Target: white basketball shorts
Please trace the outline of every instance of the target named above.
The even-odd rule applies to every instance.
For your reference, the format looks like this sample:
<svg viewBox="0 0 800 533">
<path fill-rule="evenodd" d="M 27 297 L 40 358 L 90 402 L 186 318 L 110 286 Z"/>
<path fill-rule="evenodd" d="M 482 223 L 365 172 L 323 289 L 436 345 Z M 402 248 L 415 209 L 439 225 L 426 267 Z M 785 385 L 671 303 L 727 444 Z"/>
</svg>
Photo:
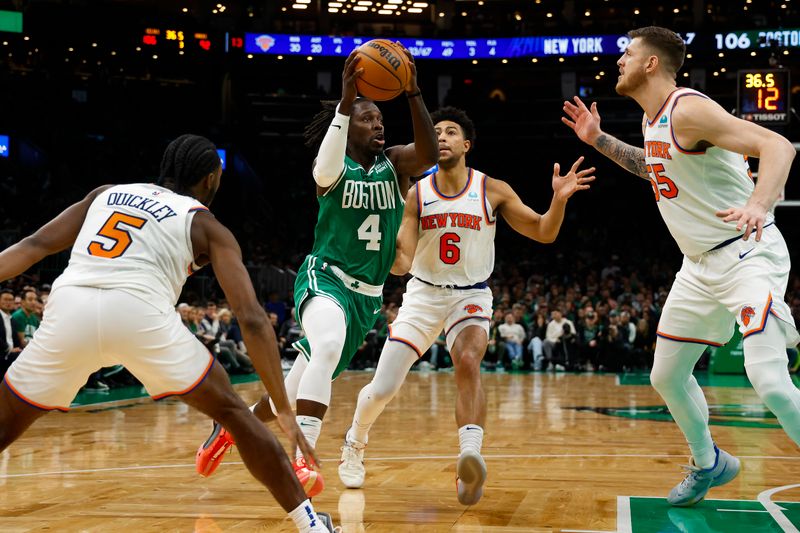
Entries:
<svg viewBox="0 0 800 533">
<path fill-rule="evenodd" d="M 397 318 L 389 327 L 389 340 L 400 342 L 410 346 L 421 357 L 438 337 L 441 332 L 445 331 L 448 350 L 451 350 L 457 336 L 467 326 L 478 325 L 486 331 L 488 337 L 493 302 L 491 290 L 487 288 L 481 289 L 451 289 L 432 286 L 413 278 L 408 283 Z"/>
<path fill-rule="evenodd" d="M 73 286 L 61 286 L 49 296 L 42 323 L 32 339 L 9 369 L 4 380 L 9 389 L 24 402 L 42 409 L 66 411 L 79 390 L 86 382 L 89 375 L 102 367 L 122 364 L 140 380 L 154 399 L 191 392 L 206 377 L 214 360 L 209 352 L 182 323 L 178 314 L 172 310 L 162 311 L 146 301 L 120 290 Z"/>
<path fill-rule="evenodd" d="M 785 332 L 788 347 L 794 346 L 800 341 L 790 309 L 784 300 L 790 267 L 790 260 L 786 244 L 781 233 L 774 224 L 763 230 L 761 242 L 755 242 L 755 233 L 746 241 L 741 239 L 721 248 L 692 259 L 685 257 L 668 297 L 661 316 L 657 332 L 659 337 L 686 342 L 720 346 L 730 341 L 736 323 L 744 337 L 760 333 L 771 316 L 779 319 Z"/>
</svg>

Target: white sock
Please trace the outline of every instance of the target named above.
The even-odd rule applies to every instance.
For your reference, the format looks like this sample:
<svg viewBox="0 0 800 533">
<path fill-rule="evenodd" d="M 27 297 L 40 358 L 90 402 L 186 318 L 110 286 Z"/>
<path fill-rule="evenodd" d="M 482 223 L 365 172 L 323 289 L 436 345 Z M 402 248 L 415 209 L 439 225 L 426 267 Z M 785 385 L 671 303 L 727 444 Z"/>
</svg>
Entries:
<svg viewBox="0 0 800 533">
<path fill-rule="evenodd" d="M 714 467 L 716 460 L 716 454 L 713 441 L 712 441 L 709 433 L 707 438 L 704 438 L 696 443 L 689 442 L 690 451 L 694 459 L 695 465 L 703 469 L 708 469 Z"/>
<path fill-rule="evenodd" d="M 300 533 L 311 533 L 315 531 L 320 531 L 321 522 L 317 516 L 309 499 L 306 499 L 288 514 L 294 522 Z"/>
<path fill-rule="evenodd" d="M 354 424 L 346 433 L 345 440 L 348 442 L 366 446 L 368 439 L 368 428 L 359 433 L 358 429 L 363 429 Z"/>
<path fill-rule="evenodd" d="M 257 406 L 259 402 L 257 402 L 255 403 L 249 407 L 249 410 L 254 413 L 255 409 Z"/>
<path fill-rule="evenodd" d="M 313 448 L 317 447 L 315 446 L 321 431 L 322 420 L 313 416 L 298 415 L 296 419 L 299 426 L 309 444 Z M 296 451 L 296 458 L 303 457 L 302 453 L 299 448 Z"/>
<path fill-rule="evenodd" d="M 467 424 L 459 429 L 460 452 L 463 453 L 467 451 L 474 451 L 480 454 L 484 432 L 483 428 L 475 424 Z"/>
</svg>

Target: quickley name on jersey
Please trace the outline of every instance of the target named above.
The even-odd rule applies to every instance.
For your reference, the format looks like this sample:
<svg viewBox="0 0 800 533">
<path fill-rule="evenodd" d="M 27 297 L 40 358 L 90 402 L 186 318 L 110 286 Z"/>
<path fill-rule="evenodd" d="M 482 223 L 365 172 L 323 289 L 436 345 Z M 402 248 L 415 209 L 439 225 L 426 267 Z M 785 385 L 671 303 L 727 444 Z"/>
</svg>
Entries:
<svg viewBox="0 0 800 533">
<path fill-rule="evenodd" d="M 208 210 L 197 200 L 153 184 L 139 184 L 116 185 L 98 194 L 88 209 L 84 222 L 73 246 L 68 267 L 53 285 L 54 292 L 59 286 L 71 285 L 123 290 L 142 298 L 164 312 L 171 311 L 176 303 L 186 278 L 196 269 L 191 240 L 191 223 L 196 212 Z"/>
<path fill-rule="evenodd" d="M 349 157 L 345 157 L 345 166 L 342 176 L 324 195 L 317 197 L 320 207 L 315 233 L 315 240 L 312 254 L 325 262 L 335 265 L 354 278 L 372 285 L 383 285 L 395 258 L 395 242 L 404 207 L 404 195 L 399 189 L 396 172 L 392 164 L 385 154 L 380 153 L 368 171 Z"/>
<path fill-rule="evenodd" d="M 154 217 L 159 223 L 168 218 L 178 215 L 172 208 L 151 198 L 148 198 L 133 194 L 121 192 L 115 192 L 108 195 L 106 202 L 108 206 L 127 206 L 147 212 Z"/>
</svg>

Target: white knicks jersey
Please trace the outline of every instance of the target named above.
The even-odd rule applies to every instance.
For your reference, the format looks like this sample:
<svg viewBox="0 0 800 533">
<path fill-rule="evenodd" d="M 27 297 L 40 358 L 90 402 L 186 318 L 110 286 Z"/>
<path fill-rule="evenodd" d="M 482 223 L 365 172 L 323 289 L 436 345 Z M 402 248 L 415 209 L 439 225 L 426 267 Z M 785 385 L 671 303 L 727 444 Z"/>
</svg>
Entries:
<svg viewBox="0 0 800 533">
<path fill-rule="evenodd" d="M 419 222 L 419 238 L 410 272 L 416 277 L 433 285 L 469 286 L 486 281 L 493 271 L 495 255 L 494 250 L 495 227 L 496 218 L 492 216 L 492 208 L 486 197 L 486 175 L 470 168 L 466 185 L 459 194 L 449 197 L 440 193 L 436 185 L 436 173 L 416 182 Z"/>
<path fill-rule="evenodd" d="M 111 187 L 97 196 L 89 208 L 84 222 L 72 249 L 69 265 L 55 282 L 53 290 L 60 286 L 69 285 L 122 290 L 140 297 L 164 310 L 174 307 L 187 277 L 196 270 L 191 241 L 191 222 L 196 211 L 208 209 L 194 198 L 178 194 L 154 184 L 128 184 Z"/>
<path fill-rule="evenodd" d="M 684 98 L 708 98 L 703 94 L 691 89 L 679 88 L 672 92 L 652 122 L 648 120 L 644 129 L 644 148 L 645 160 L 659 210 L 669 230 L 684 255 L 697 256 L 712 249 L 716 246 L 743 233 L 737 232 L 735 223 L 727 223 L 715 215 L 717 211 L 733 207 L 745 206 L 754 189 L 754 183 L 746 159 L 743 155 L 713 146 L 701 151 L 688 151 L 676 141 L 672 126 L 672 109 Z M 769 212 L 765 223 L 771 223 L 775 217 Z"/>
</svg>

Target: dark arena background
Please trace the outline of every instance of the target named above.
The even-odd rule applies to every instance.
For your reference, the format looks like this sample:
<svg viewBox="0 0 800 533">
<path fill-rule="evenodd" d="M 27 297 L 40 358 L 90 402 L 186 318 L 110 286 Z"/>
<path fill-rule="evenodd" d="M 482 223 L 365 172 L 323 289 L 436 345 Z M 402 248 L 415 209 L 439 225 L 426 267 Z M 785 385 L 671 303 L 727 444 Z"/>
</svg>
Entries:
<svg viewBox="0 0 800 533">
<path fill-rule="evenodd" d="M 263 0 L 259 2 L 122 0 L 0 0 L 0 250 L 15 244 L 100 185 L 155 181 L 166 144 L 183 133 L 203 134 L 217 145 L 225 165 L 212 212 L 236 236 L 257 294 L 273 321 L 285 372 L 298 354 L 290 344 L 304 334 L 292 316 L 295 273 L 312 247 L 318 207 L 311 168 L 316 153 L 303 145 L 303 130 L 320 108 L 320 101 L 341 98 L 343 61 L 356 45 L 376 37 L 400 41 L 415 55 L 419 86 L 429 111 L 448 104 L 465 110 L 475 123 L 478 138 L 466 164 L 509 183 L 527 205 L 543 214 L 551 204 L 553 163 L 566 169 L 580 155 L 597 168 L 591 190 L 573 196 L 556 242 L 542 245 L 520 236 L 503 221 L 497 227 L 495 269 L 490 281 L 495 313 L 482 374 L 489 409 L 483 451 L 489 472 L 482 501 L 468 508 L 457 503 L 454 482 L 458 436 L 453 414 L 456 392 L 452 362 L 443 340 L 425 353 L 371 432 L 364 488 L 347 490 L 337 478 L 339 450 L 361 388 L 370 381 L 408 279 L 390 276 L 384 287 L 384 308 L 351 365 L 333 384 L 333 398 L 317 446 L 327 487 L 313 502 L 347 532 L 447 531 L 472 532 L 797 532 L 800 525 L 800 454 L 753 390 L 744 372 L 741 335 L 703 355 L 694 373 L 709 398 L 712 433 L 719 444 L 742 460 L 742 474 L 693 508 L 670 507 L 663 498 L 679 480 L 689 449 L 649 378 L 660 313 L 683 257 L 655 207 L 651 184 L 628 173 L 579 139 L 561 122 L 563 101 L 576 95 L 599 106 L 603 130 L 634 146 L 643 146 L 641 107 L 616 93 L 617 61 L 628 46 L 628 30 L 656 24 L 679 32 L 688 50 L 676 82 L 707 94 L 729 112 L 782 134 L 800 151 L 800 2 L 796 0 L 693 0 L 683 1 L 523 0 Z M 243 467 L 235 447 L 213 478 L 197 476 L 191 458 L 207 436 L 210 420 L 173 399 L 154 404 L 134 376 L 122 367 L 105 367 L 90 376 L 68 412 L 47 415 L 0 455 L 0 531 L 295 531 L 290 519 Z M 177 307 L 189 329 L 207 343 L 228 372 L 237 392 L 251 405 L 263 392 L 211 267 L 189 277 Z M 774 215 L 794 261 L 785 299 L 800 320 L 800 164 L 796 158 Z M 68 264 L 69 250 L 49 257 L 3 285 L 17 300 L 5 312 L 45 313 L 50 286 Z M 405 96 L 378 104 L 384 115 L 387 146 L 412 142 L 413 132 Z M 537 355 L 553 310 L 560 310 L 577 328 L 559 342 L 555 360 Z M 500 328 L 509 313 L 524 330 L 522 357 L 512 357 Z M 219 319 L 236 346 L 227 350 L 205 329 Z M 800 366 L 796 350 L 787 351 L 792 374 Z M 5 353 L 4 371 L 17 353 Z M 759 160 L 749 160 L 757 181 Z"/>
</svg>

